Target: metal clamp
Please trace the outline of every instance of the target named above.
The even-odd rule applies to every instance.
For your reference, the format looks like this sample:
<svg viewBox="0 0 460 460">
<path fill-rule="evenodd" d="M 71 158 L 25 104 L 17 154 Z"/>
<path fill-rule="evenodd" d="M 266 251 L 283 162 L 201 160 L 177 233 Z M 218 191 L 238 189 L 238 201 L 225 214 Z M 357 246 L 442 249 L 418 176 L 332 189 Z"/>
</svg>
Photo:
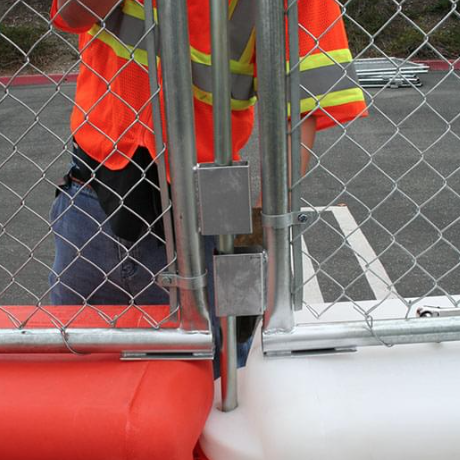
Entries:
<svg viewBox="0 0 460 460">
<path fill-rule="evenodd" d="M 422 318 L 439 317 L 451 317 L 460 316 L 460 308 L 440 307 L 427 306 L 423 306 L 417 309 L 417 316 Z"/>
<path fill-rule="evenodd" d="M 205 273 L 199 276 L 195 277 L 182 277 L 177 274 L 169 273 L 162 273 L 158 275 L 156 280 L 159 285 L 166 288 L 176 288 L 188 290 L 197 290 L 203 288 L 207 285 L 207 270 Z"/>
<path fill-rule="evenodd" d="M 290 227 L 294 225 L 307 225 L 311 222 L 313 213 L 312 212 L 298 211 L 280 215 L 272 215 L 262 214 L 262 226 L 274 229 L 279 229 L 286 228 Z"/>
<path fill-rule="evenodd" d="M 219 317 L 238 316 L 253 316 L 262 315 L 266 306 L 266 279 L 267 261 L 266 252 L 257 247 L 237 247 L 234 254 L 220 254 L 214 256 L 214 278 L 216 305 L 216 314 Z"/>
</svg>

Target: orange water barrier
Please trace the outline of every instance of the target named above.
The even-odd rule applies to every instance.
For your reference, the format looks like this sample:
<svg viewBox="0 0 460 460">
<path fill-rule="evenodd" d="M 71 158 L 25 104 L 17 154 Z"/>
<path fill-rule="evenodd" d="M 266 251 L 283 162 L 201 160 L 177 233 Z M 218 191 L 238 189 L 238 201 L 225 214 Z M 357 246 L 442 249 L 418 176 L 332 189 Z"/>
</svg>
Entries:
<svg viewBox="0 0 460 460">
<path fill-rule="evenodd" d="M 193 450 L 205 423 L 213 400 L 213 384 L 211 361 L 121 361 L 116 354 L 77 355 L 70 354 L 0 354 L 0 459 L 15 460 L 193 460 Z M 0 307 L 0 328 L 12 328 L 12 315 L 22 321 L 29 317 L 26 327 L 49 327 L 53 322 L 45 312 L 36 312 L 35 307 Z M 71 326 L 104 327 L 106 323 L 96 311 L 88 310 L 86 320 L 81 316 Z M 117 326 L 122 327 L 146 327 L 144 313 L 130 311 Z M 78 307 L 48 307 L 61 320 L 70 320 Z M 108 316 L 125 311 L 122 307 L 97 307 Z M 151 314 L 160 312 L 157 307 L 152 309 Z"/>
</svg>

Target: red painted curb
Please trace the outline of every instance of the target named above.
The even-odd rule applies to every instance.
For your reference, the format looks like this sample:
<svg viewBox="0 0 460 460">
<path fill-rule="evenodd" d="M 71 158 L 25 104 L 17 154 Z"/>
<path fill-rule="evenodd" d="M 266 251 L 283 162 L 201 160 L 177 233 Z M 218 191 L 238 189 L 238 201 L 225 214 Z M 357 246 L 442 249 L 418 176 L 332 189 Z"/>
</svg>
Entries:
<svg viewBox="0 0 460 460">
<path fill-rule="evenodd" d="M 43 75 L 24 75 L 12 76 L 0 77 L 0 85 L 11 87 L 15 86 L 46 85 L 55 84 L 69 83 L 76 82 L 78 74 L 55 74 Z"/>
<path fill-rule="evenodd" d="M 414 60 L 413 62 L 430 66 L 430 70 L 439 71 L 460 70 L 460 60 L 458 59 L 456 60 Z"/>
</svg>

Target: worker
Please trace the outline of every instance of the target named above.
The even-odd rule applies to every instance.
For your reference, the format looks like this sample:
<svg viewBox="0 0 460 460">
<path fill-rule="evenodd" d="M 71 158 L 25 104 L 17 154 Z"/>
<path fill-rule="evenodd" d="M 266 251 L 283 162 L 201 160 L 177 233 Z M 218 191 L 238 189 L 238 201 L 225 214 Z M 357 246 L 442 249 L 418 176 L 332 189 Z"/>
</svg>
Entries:
<svg viewBox="0 0 460 460">
<path fill-rule="evenodd" d="M 52 206 L 51 219 L 56 248 L 55 260 L 50 276 L 52 303 L 61 305 L 70 304 L 168 304 L 168 292 L 153 282 L 154 276 L 166 266 L 157 169 L 154 159 L 163 146 L 155 146 L 146 53 L 143 45 L 144 21 L 143 1 L 125 0 L 53 0 L 51 15 L 54 26 L 64 31 L 78 34 L 81 60 L 71 124 L 73 142 L 72 165 Z M 299 0 L 299 7 L 302 98 L 301 105 L 304 120 L 301 126 L 302 141 L 306 147 L 302 155 L 302 174 L 306 172 L 309 151 L 312 147 L 316 131 L 350 121 L 367 113 L 362 92 L 357 86 L 340 10 L 335 0 Z M 230 35 L 231 73 L 242 77 L 234 80 L 238 86 L 232 88 L 232 146 L 234 161 L 251 135 L 256 97 L 252 77 L 255 65 L 255 0 L 250 0 L 230 1 Z M 197 155 L 200 163 L 213 161 L 213 123 L 211 94 L 209 0 L 187 0 L 191 51 Z M 212 271 L 211 257 L 213 242 L 205 238 L 207 268 Z"/>
</svg>

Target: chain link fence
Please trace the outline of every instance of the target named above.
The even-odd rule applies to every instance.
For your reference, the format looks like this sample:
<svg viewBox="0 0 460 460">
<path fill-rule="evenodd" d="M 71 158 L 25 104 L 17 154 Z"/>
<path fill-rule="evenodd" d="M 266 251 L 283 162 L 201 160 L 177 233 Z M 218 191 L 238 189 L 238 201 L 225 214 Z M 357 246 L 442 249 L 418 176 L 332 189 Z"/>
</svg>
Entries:
<svg viewBox="0 0 460 460">
<path fill-rule="evenodd" d="M 162 353 L 212 355 L 212 344 L 202 274 L 194 274 L 204 268 L 195 260 L 191 269 L 185 261 L 178 271 L 166 166 L 155 51 L 158 34 L 153 18 L 141 19 L 136 42 L 121 47 L 127 61 L 112 75 L 103 75 L 82 61 L 74 37 L 57 30 L 49 18 L 50 2 L 13 1 L 7 3 L 0 16 L 2 44 L 22 61 L 11 74 L 2 79 L 1 109 L 2 113 L 0 176 L 1 199 L 0 266 L 0 326 L 5 329 L 41 329 L 55 332 L 43 340 L 50 342 L 46 350 L 97 351 L 99 342 L 105 342 L 102 351 L 150 351 Z M 122 137 L 136 128 L 155 142 L 157 154 L 154 161 L 144 148 L 130 164 L 129 182 L 111 190 L 111 183 L 120 183 L 115 172 L 98 174 L 103 165 L 94 165 L 90 158 L 80 153 L 73 136 L 88 124 L 101 138 L 95 142 L 109 141 L 113 147 L 107 158 L 119 155 L 128 164 L 129 158 L 117 149 Z M 95 75 L 105 86 L 99 101 L 84 113 L 85 122 L 68 130 L 69 113 L 82 111 L 75 95 L 74 74 L 82 66 Z M 91 121 L 92 114 L 106 99 L 118 106 L 117 116 L 130 118 L 126 131 L 114 139 Z M 152 87 L 152 94 L 125 101 L 116 94 L 118 82 L 125 77 L 124 71 L 133 69 Z M 115 22 L 102 19 L 86 47 L 96 40 L 118 40 Z M 15 86 L 29 72 L 33 82 L 38 76 L 43 86 Z M 28 48 L 22 33 L 37 28 L 41 33 Z M 110 17 L 121 14 L 126 2 L 117 2 Z M 59 54 L 57 69 L 49 58 L 49 47 Z M 136 15 L 144 9 L 140 3 L 127 2 Z M 153 131 L 146 122 L 146 114 L 154 119 L 159 129 Z M 21 12 L 24 18 L 18 34 L 10 33 L 16 21 L 21 22 Z M 198 246 L 186 251 L 197 260 Z M 85 336 L 81 328 L 94 331 L 94 337 Z M 186 337 L 178 332 L 191 330 L 196 334 Z M 176 239 L 185 238 L 176 226 Z M 183 290 L 179 307 L 178 288 Z M 72 340 L 67 336 L 70 330 L 74 331 Z M 147 60 L 153 70 L 148 74 Z M 120 329 L 122 335 L 109 332 Z M 141 108 L 137 99 L 144 99 Z M 99 203 L 109 203 L 102 209 Z M 170 170 L 180 177 L 181 172 Z"/>
<path fill-rule="evenodd" d="M 460 18 L 456 2 L 439 2 L 440 15 L 435 23 L 425 27 L 409 8 L 414 2 L 382 2 L 383 11 L 390 9 L 391 14 L 377 29 L 367 30 L 366 25 L 353 17 L 353 1 L 343 2 L 343 11 L 351 30 L 367 37 L 367 42 L 361 38 L 360 49 L 355 50 L 355 58 L 372 55 L 390 60 L 391 56 L 379 38 L 395 23 L 403 22 L 407 35 L 413 32 L 421 35 L 419 43 L 408 43 L 407 53 L 394 69 L 394 79 L 405 77 L 399 70 L 420 55 L 434 56 L 445 66 L 443 71 L 433 71 L 421 78 L 423 85 L 419 87 L 408 80 L 406 89 L 392 89 L 391 76 L 384 88 L 364 91 L 370 114 L 368 119 L 357 119 L 346 125 L 337 127 L 332 134 L 322 137 L 310 151 L 311 161 L 309 171 L 292 186 L 302 190 L 301 207 L 311 213 L 311 220 L 302 233 L 307 272 L 304 281 L 304 306 L 314 303 L 309 297 L 309 283 L 317 300 L 327 299 L 327 310 L 336 302 L 378 299 L 373 303 L 372 310 L 383 300 L 393 298 L 404 300 L 408 316 L 415 306 L 430 302 L 426 296 L 448 296 L 455 307 L 460 280 L 459 253 L 459 160 L 457 156 L 459 138 L 458 101 L 459 74 L 456 69 L 460 61 L 444 56 L 442 47 L 432 43 L 449 21 L 457 24 Z M 321 316 L 321 312 L 311 308 L 312 316 Z M 316 279 L 325 294 L 317 292 Z M 299 34 L 308 34 L 307 30 L 300 29 Z M 405 298 L 417 298 L 412 303 Z"/>
<path fill-rule="evenodd" d="M 294 224 L 291 244 L 294 263 L 294 301 L 299 312 L 295 316 L 296 325 L 306 324 L 304 340 L 313 342 L 312 348 L 336 348 L 366 344 L 390 345 L 406 341 L 411 332 L 400 328 L 404 323 L 374 323 L 378 319 L 391 320 L 439 316 L 458 316 L 460 269 L 459 261 L 460 193 L 458 148 L 460 129 L 458 112 L 459 64 L 459 47 L 451 48 L 439 42 L 441 36 L 450 36 L 453 42 L 459 38 L 453 28 L 459 24 L 458 2 L 414 2 L 397 0 L 386 2 L 340 2 L 341 15 L 347 25 L 358 70 L 375 68 L 374 84 L 362 85 L 369 112 L 368 118 L 362 119 L 359 113 L 344 125 L 330 109 L 327 98 L 340 90 L 346 82 L 356 78 L 350 66 L 339 59 L 323 45 L 342 18 L 329 19 L 320 35 L 291 19 L 288 46 L 292 49 L 308 39 L 315 45 L 292 66 L 288 78 L 291 82 L 286 97 L 293 108 L 290 136 L 294 167 L 291 171 L 291 211 L 305 222 L 301 226 Z M 340 75 L 332 82 L 325 81 L 328 90 L 315 93 L 308 84 L 302 84 L 302 71 L 314 53 L 329 55 L 332 65 L 341 68 Z M 315 143 L 302 135 L 302 129 L 311 120 L 311 114 L 301 115 L 302 97 L 309 97 L 317 113 L 329 117 L 336 127 L 323 135 L 319 134 Z M 421 58 L 427 60 L 438 69 L 416 78 L 406 69 L 417 66 Z M 301 14 L 302 1 L 289 3 L 286 12 L 289 19 Z M 301 156 L 310 157 L 308 172 L 298 175 Z M 301 96 L 292 89 L 300 79 Z M 361 83 L 368 80 L 368 72 L 362 72 Z M 337 325 L 347 321 L 348 328 L 342 329 Z M 271 343 L 267 335 L 267 351 Z M 290 349 L 283 343 L 281 350 Z"/>
<path fill-rule="evenodd" d="M 286 96 L 291 105 L 290 137 L 294 166 L 307 152 L 310 164 L 305 175 L 293 168 L 290 212 L 301 213 L 306 220 L 292 232 L 294 283 L 291 293 L 298 309 L 296 322 L 314 323 L 361 320 L 372 331 L 374 318 L 411 318 L 421 306 L 458 307 L 460 290 L 460 127 L 459 34 L 460 15 L 457 1 L 387 0 L 376 2 L 354 0 L 335 2 L 341 13 L 331 20 L 322 18 L 322 30 L 319 35 L 295 19 L 307 2 L 300 0 L 286 3 L 291 51 L 297 42 L 309 41 L 315 44 L 291 64 L 288 81 L 316 54 L 326 55 L 341 72 L 323 93 L 309 94 L 311 109 L 331 117 L 334 128 L 317 134 L 315 143 L 307 146 L 300 132 L 313 116 L 303 114 L 292 83 Z M 143 221 L 150 231 L 134 244 L 114 236 L 109 227 L 110 215 L 97 221 L 78 206 L 78 195 L 56 186 L 72 160 L 72 133 L 67 122 L 74 106 L 75 86 L 72 81 L 80 63 L 75 37 L 58 32 L 50 22 L 47 2 L 17 0 L 4 3 L 0 11 L 0 42 L 9 61 L 2 63 L 4 73 L 11 77 L 2 79 L 0 109 L 0 323 L 3 328 L 56 327 L 64 338 L 68 328 L 91 324 L 92 328 L 136 327 L 158 330 L 177 327 L 178 302 L 169 299 L 170 286 L 159 282 L 160 274 L 174 272 L 173 247 L 156 266 L 142 256 L 153 243 L 166 254 L 166 237 L 155 229 L 155 222 Z M 321 45 L 341 20 L 345 22 L 354 59 L 400 57 L 381 88 L 363 88 L 370 116 L 339 122 L 321 103 L 354 75 L 350 67 Z M 75 219 L 87 219 L 92 233 L 79 244 L 61 239 L 78 263 L 99 274 L 83 296 L 65 281 L 65 273 L 53 267 L 56 226 L 63 213 L 75 213 Z M 409 61 L 434 60 L 443 70 L 430 72 L 420 77 L 421 87 L 399 70 Z M 50 291 L 58 283 L 62 283 L 77 296 L 73 306 L 51 307 Z M 102 243 L 118 247 L 118 259 L 103 267 L 95 265 L 92 257 Z M 67 196 L 67 205 L 57 214 L 48 216 L 56 191 Z M 21 77 L 28 74 L 43 76 L 45 86 L 18 86 Z M 113 305 L 101 306 L 97 300 L 97 290 L 107 287 L 113 294 Z M 147 32 L 128 48 L 131 63 Z M 134 272 L 142 272 L 143 285 L 134 287 L 128 283 Z M 258 161 L 253 141 L 245 153 L 254 164 Z M 149 306 L 154 296 L 162 296 L 162 308 Z M 160 220 L 171 211 L 163 198 Z M 114 36 L 109 24 L 102 23 L 102 31 Z M 405 88 L 393 88 L 395 79 L 405 82 Z M 150 188 L 158 190 L 158 183 L 147 178 Z M 309 92 L 300 79 L 300 92 Z M 139 120 L 134 112 L 133 124 Z"/>
</svg>

